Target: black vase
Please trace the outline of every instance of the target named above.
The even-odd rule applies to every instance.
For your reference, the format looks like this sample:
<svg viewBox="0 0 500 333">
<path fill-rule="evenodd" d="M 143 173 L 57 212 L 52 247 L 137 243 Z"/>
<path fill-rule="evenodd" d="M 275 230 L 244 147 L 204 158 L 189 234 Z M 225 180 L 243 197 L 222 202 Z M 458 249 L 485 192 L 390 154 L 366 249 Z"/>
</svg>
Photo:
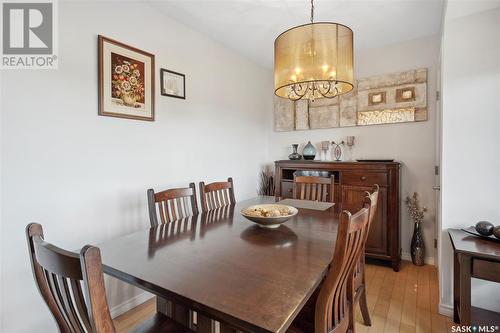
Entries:
<svg viewBox="0 0 500 333">
<path fill-rule="evenodd" d="M 424 264 L 425 250 L 425 246 L 422 232 L 420 228 L 420 223 L 415 223 L 414 228 L 414 230 L 411 242 L 411 256 L 413 264 L 417 265 L 418 266 L 423 266 Z"/>
<path fill-rule="evenodd" d="M 302 158 L 302 156 L 297 152 L 298 146 L 298 144 L 294 144 L 292 145 L 293 151 L 288 157 L 290 160 L 301 160 Z"/>
</svg>

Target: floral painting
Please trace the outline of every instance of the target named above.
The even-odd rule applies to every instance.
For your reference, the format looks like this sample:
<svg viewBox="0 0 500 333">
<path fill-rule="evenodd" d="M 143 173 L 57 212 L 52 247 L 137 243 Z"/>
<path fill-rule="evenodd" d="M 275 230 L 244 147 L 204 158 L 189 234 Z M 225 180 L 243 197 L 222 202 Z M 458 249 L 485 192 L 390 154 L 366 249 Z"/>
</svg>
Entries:
<svg viewBox="0 0 500 333">
<path fill-rule="evenodd" d="M 154 55 L 138 49 L 99 35 L 99 115 L 124 118 L 154 121 Z"/>
<path fill-rule="evenodd" d="M 113 103 L 135 108 L 144 108 L 145 97 L 144 74 L 144 63 L 115 53 L 111 53 L 112 75 L 111 81 L 112 89 L 111 87 Z"/>
</svg>

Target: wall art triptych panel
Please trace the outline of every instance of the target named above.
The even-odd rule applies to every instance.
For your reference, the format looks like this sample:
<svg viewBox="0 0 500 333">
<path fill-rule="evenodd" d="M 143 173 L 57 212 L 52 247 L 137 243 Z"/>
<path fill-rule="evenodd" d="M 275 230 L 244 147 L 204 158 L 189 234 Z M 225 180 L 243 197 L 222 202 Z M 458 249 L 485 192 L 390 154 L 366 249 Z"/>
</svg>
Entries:
<svg viewBox="0 0 500 333">
<path fill-rule="evenodd" d="M 332 99 L 319 99 L 314 101 L 300 100 L 295 102 L 275 96 L 274 107 L 275 131 L 291 131 L 312 129 L 346 127 L 423 121 L 427 120 L 427 69 L 420 69 L 365 78 L 357 80 L 352 92 Z"/>
</svg>

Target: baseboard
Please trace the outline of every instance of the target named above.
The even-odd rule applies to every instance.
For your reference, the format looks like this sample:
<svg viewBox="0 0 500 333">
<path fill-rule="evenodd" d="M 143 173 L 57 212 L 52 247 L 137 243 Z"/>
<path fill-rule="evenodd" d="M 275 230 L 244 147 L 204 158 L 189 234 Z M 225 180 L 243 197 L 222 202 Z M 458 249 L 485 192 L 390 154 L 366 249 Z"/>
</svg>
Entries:
<svg viewBox="0 0 500 333">
<path fill-rule="evenodd" d="M 115 318 L 128 311 L 138 306 L 155 296 L 152 293 L 144 292 L 140 294 L 139 294 L 124 302 L 110 309 L 111 317 Z"/>
<path fill-rule="evenodd" d="M 444 304 L 440 302 L 439 304 L 438 311 L 441 315 L 447 316 L 449 317 L 453 317 L 454 313 L 453 306 L 446 304 Z"/>
<path fill-rule="evenodd" d="M 424 263 L 430 265 L 435 265 L 435 258 L 433 257 L 425 257 L 424 259 Z M 411 261 L 411 254 L 409 253 L 403 252 L 401 255 L 401 259 L 404 260 Z"/>
</svg>

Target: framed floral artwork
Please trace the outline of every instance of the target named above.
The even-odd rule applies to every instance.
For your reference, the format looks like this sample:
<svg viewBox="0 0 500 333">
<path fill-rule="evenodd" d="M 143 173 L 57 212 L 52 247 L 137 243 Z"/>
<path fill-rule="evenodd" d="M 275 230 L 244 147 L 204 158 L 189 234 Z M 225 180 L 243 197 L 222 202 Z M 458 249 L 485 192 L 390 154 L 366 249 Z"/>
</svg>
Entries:
<svg viewBox="0 0 500 333">
<path fill-rule="evenodd" d="M 161 68 L 160 71 L 161 95 L 184 99 L 186 98 L 185 93 L 185 75 L 180 73 L 165 69 Z"/>
<path fill-rule="evenodd" d="M 150 121 L 154 121 L 154 55 L 111 39 L 98 35 L 99 63 L 99 115 Z"/>
</svg>

